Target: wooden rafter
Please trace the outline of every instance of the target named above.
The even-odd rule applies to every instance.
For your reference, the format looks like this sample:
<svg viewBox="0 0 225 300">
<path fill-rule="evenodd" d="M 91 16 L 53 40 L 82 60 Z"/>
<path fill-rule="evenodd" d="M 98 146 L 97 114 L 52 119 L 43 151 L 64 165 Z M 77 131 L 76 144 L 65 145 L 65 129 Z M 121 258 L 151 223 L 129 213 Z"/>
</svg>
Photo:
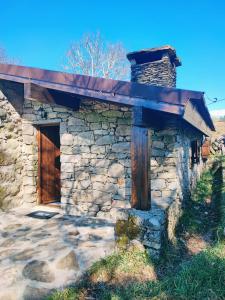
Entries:
<svg viewBox="0 0 225 300">
<path fill-rule="evenodd" d="M 33 101 L 38 101 L 42 103 L 53 104 L 61 105 L 66 106 L 75 110 L 79 110 L 80 100 L 76 95 L 70 93 L 66 93 L 52 89 L 47 88 L 39 85 L 28 82 L 29 83 L 24 83 L 24 98 Z"/>
</svg>

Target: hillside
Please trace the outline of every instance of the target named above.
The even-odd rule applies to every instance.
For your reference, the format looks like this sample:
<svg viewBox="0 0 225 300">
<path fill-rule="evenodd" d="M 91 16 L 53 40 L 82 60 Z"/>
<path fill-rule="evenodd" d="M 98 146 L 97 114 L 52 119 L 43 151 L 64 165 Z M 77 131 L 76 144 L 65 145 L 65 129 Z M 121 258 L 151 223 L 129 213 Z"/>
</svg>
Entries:
<svg viewBox="0 0 225 300">
<path fill-rule="evenodd" d="M 216 133 L 215 131 L 212 136 L 213 137 L 213 141 L 214 140 L 219 137 L 223 135 L 225 135 L 225 121 L 223 120 L 224 121 L 220 120 L 214 120 L 214 124 L 216 129 Z"/>
</svg>

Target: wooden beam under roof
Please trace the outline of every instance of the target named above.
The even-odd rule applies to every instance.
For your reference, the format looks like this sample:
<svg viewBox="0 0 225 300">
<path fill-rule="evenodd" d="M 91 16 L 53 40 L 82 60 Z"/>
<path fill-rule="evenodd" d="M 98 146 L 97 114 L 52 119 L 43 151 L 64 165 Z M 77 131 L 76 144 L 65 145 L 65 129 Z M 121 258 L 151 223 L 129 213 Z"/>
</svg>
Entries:
<svg viewBox="0 0 225 300">
<path fill-rule="evenodd" d="M 141 127 L 141 121 L 143 117 L 143 108 L 139 107 L 134 107 L 132 117 L 131 140 L 131 174 L 132 184 L 131 203 L 132 207 L 137 209 L 144 210 L 149 210 L 151 206 L 150 180 L 149 178 L 150 172 L 150 136 L 149 129 L 145 127 Z"/>
<path fill-rule="evenodd" d="M 159 111 L 173 113 L 171 114 L 181 115 L 184 110 L 184 106 L 180 106 L 175 104 L 164 102 L 156 102 L 158 101 L 126 96 L 124 96 L 109 92 L 104 92 L 97 90 L 93 90 L 81 88 L 77 88 L 76 86 L 65 85 L 57 83 L 48 82 L 32 79 L 26 80 L 20 77 L 15 77 L 11 75 L 6 75 L 0 74 L 0 79 L 18 82 L 26 84 L 32 84 L 41 88 L 45 88 L 47 89 L 59 91 L 76 95 L 84 99 L 97 100 L 105 102 L 109 102 L 113 104 L 129 106 L 142 106 L 148 109 Z"/>
<path fill-rule="evenodd" d="M 182 119 L 185 114 L 185 109 L 190 100 L 193 100 L 198 108 L 199 116 L 210 130 L 215 130 L 212 120 L 204 101 L 204 94 L 200 92 L 179 89 L 162 87 L 150 86 L 136 83 L 113 80 L 81 75 L 71 74 L 59 72 L 13 65 L 4 64 L 0 64 L 0 79 L 24 84 L 29 83 L 48 89 L 53 93 L 53 91 L 57 91 L 57 95 L 60 93 L 72 94 L 79 98 L 89 99 L 111 103 L 118 105 L 126 105 L 131 107 L 136 106 L 140 106 L 149 110 L 173 114 L 178 116 Z M 196 122 L 189 117 L 187 121 L 201 131 L 204 126 L 199 129 L 196 125 Z M 61 105 L 70 106 L 70 103 L 66 101 Z M 203 133 L 209 135 L 204 130 Z M 71 102 L 75 101 L 72 97 Z"/>
<path fill-rule="evenodd" d="M 211 130 L 209 127 L 202 118 L 196 106 L 194 101 L 189 101 L 185 108 L 183 119 L 197 129 L 205 134 L 205 135 L 210 136 L 211 134 Z"/>
<path fill-rule="evenodd" d="M 59 91 L 52 89 L 47 88 L 28 82 L 29 83 L 24 83 L 24 98 L 33 101 L 38 101 L 42 103 L 50 104 L 54 104 L 68 107 L 73 109 L 74 110 L 79 110 L 80 103 L 80 99 L 75 95 L 70 93 L 66 93 L 61 91 Z"/>
</svg>

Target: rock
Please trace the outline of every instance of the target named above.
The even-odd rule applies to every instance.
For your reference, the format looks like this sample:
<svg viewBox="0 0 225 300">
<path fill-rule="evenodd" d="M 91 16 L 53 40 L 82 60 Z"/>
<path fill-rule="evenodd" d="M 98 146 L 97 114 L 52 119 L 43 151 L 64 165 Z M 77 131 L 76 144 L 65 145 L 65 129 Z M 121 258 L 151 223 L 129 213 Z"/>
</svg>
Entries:
<svg viewBox="0 0 225 300">
<path fill-rule="evenodd" d="M 166 186 L 165 180 L 163 179 L 154 179 L 153 181 L 152 179 L 151 185 L 151 189 L 154 190 L 161 190 L 165 188 Z"/>
<path fill-rule="evenodd" d="M 23 124 L 23 133 L 24 135 L 28 135 L 32 136 L 34 133 L 34 127 L 30 124 Z"/>
<path fill-rule="evenodd" d="M 81 181 L 80 182 L 80 183 L 83 189 L 85 189 L 89 187 L 91 183 L 91 180 L 89 179 Z"/>
<path fill-rule="evenodd" d="M 156 160 L 155 159 L 151 159 L 151 164 L 150 162 L 151 167 L 158 167 L 158 164 Z"/>
<path fill-rule="evenodd" d="M 102 137 L 101 137 L 96 140 L 96 145 L 105 145 L 114 143 L 115 139 L 114 136 L 107 135 Z"/>
<path fill-rule="evenodd" d="M 111 118 L 110 117 L 114 118 L 117 117 L 121 117 L 123 116 L 123 112 L 121 112 L 117 110 L 109 110 L 102 113 L 103 116 L 107 117 Z"/>
<path fill-rule="evenodd" d="M 79 118 L 70 117 L 68 120 L 68 126 L 74 125 L 79 126 L 85 126 L 85 124 L 84 120 L 78 119 Z"/>
<path fill-rule="evenodd" d="M 48 289 L 44 288 L 38 288 L 30 286 L 27 286 L 25 289 L 23 296 L 23 300 L 37 300 L 44 299 L 52 293 L 52 291 Z"/>
<path fill-rule="evenodd" d="M 63 172 L 68 173 L 66 172 L 70 173 L 73 173 L 74 171 L 74 165 L 71 163 L 62 163 L 61 166 L 61 172 Z"/>
<path fill-rule="evenodd" d="M 128 142 L 119 142 L 121 143 L 113 144 L 112 147 L 112 152 L 117 152 L 115 153 L 120 152 L 122 153 L 127 152 L 125 153 L 130 152 L 130 143 Z"/>
<path fill-rule="evenodd" d="M 18 294 L 15 290 L 13 291 L 8 290 L 10 291 L 4 291 L 0 292 L 0 299 L 5 300 L 15 300 L 18 295 Z"/>
<path fill-rule="evenodd" d="M 126 209 L 113 207 L 113 208 L 110 209 L 110 218 L 116 221 L 119 220 L 127 220 L 128 218 L 128 213 Z"/>
<path fill-rule="evenodd" d="M 76 230 L 70 231 L 69 230 L 68 235 L 72 236 L 76 236 L 80 234 L 80 232 L 79 231 L 75 229 Z"/>
<path fill-rule="evenodd" d="M 100 154 L 104 154 L 105 152 L 105 146 L 101 146 L 93 145 L 91 148 L 91 153 Z"/>
<path fill-rule="evenodd" d="M 14 243 L 14 239 L 10 238 L 4 241 L 4 242 L 0 244 L 0 247 L 9 247 L 13 245 Z"/>
<path fill-rule="evenodd" d="M 100 182 L 104 183 L 106 180 L 106 176 L 104 175 L 91 175 L 91 181 L 94 182 Z"/>
<path fill-rule="evenodd" d="M 177 182 L 175 181 L 171 181 L 173 182 L 167 183 L 167 189 L 172 190 L 173 190 L 173 191 L 177 189 Z"/>
<path fill-rule="evenodd" d="M 156 250 L 160 250 L 161 246 L 160 243 L 155 242 L 151 241 L 145 241 L 144 239 L 143 244 L 147 247 L 152 248 Z"/>
<path fill-rule="evenodd" d="M 120 176 L 124 175 L 124 166 L 122 166 L 122 165 L 118 163 L 113 163 L 115 164 L 112 164 L 109 168 L 108 172 L 109 176 L 114 177 L 122 177 Z"/>
<path fill-rule="evenodd" d="M 152 153 L 151 154 L 154 158 L 154 156 L 157 157 L 161 157 L 165 156 L 165 151 L 161 149 L 152 149 Z"/>
<path fill-rule="evenodd" d="M 89 131 L 85 132 L 79 133 L 79 135 L 75 136 L 74 140 L 74 144 L 77 145 L 90 145 L 94 144 L 94 136 L 92 131 Z"/>
<path fill-rule="evenodd" d="M 12 260 L 15 261 L 24 260 L 28 260 L 32 258 L 34 254 L 34 251 L 31 249 L 27 249 L 23 251 L 16 254 L 11 257 Z"/>
<path fill-rule="evenodd" d="M 136 250 L 142 252 L 146 251 L 145 250 L 145 248 L 141 242 L 135 239 L 131 241 L 130 242 L 130 243 L 128 247 L 128 250 Z"/>
<path fill-rule="evenodd" d="M 129 136 L 131 133 L 131 127 L 126 125 L 121 125 L 117 127 L 115 134 L 118 136 Z"/>
<path fill-rule="evenodd" d="M 105 219 L 106 217 L 106 219 L 109 218 L 110 218 L 110 214 L 107 212 L 100 211 L 97 213 L 97 217 L 100 218 L 101 218 Z"/>
<path fill-rule="evenodd" d="M 92 166 L 98 168 L 96 169 L 103 168 L 108 168 L 108 167 L 110 163 L 110 161 L 106 159 L 92 159 L 90 163 L 91 163 Z"/>
<path fill-rule="evenodd" d="M 73 139 L 74 139 L 72 134 L 64 133 L 61 138 L 61 145 L 66 146 L 72 146 L 73 144 Z"/>
<path fill-rule="evenodd" d="M 87 121 L 91 123 L 97 123 L 103 120 L 104 118 L 100 115 L 102 114 L 97 113 L 93 113 L 92 111 L 92 113 L 87 115 Z"/>
<path fill-rule="evenodd" d="M 55 277 L 50 268 L 47 262 L 43 261 L 34 260 L 28 263 L 27 263 L 22 272 L 23 276 L 28 279 L 43 282 L 51 282 L 55 280 Z"/>
<path fill-rule="evenodd" d="M 74 252 L 75 251 L 70 251 L 69 253 L 60 259 L 57 263 L 56 267 L 59 269 L 64 269 L 75 270 L 79 270 L 79 266 L 76 255 Z"/>
<path fill-rule="evenodd" d="M 110 183 L 105 184 L 101 182 L 93 182 L 93 190 L 102 191 L 108 193 L 115 193 L 116 189 L 115 185 L 114 184 L 110 184 Z"/>
<path fill-rule="evenodd" d="M 165 146 L 163 142 L 161 141 L 153 141 L 152 146 L 152 148 L 163 149 L 164 149 L 164 145 Z"/>
<path fill-rule="evenodd" d="M 3 228 L 3 230 L 7 231 L 11 231 L 17 229 L 23 225 L 21 224 L 11 224 L 13 225 L 9 225 Z"/>
</svg>

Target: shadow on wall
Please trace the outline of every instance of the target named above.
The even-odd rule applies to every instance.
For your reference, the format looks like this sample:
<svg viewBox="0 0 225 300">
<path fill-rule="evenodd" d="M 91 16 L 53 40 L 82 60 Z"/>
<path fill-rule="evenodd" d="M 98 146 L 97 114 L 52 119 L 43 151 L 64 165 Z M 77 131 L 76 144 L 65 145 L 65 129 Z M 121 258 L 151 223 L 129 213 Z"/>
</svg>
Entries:
<svg viewBox="0 0 225 300">
<path fill-rule="evenodd" d="M 6 143 L 2 143 L 0 147 L 0 209 L 7 210 L 13 207 L 17 206 L 21 204 L 21 198 L 20 194 L 21 188 L 21 179 L 18 174 L 21 172 L 16 169 L 20 168 L 19 151 L 14 148 L 15 147 L 10 148 L 11 143 L 12 139 L 9 139 Z M 13 198 L 16 201 L 12 201 Z M 17 146 L 16 141 L 15 144 Z M 1 127 L 0 130 L 1 132 Z M 4 127 L 3 128 L 4 131 Z"/>
<path fill-rule="evenodd" d="M 153 136 L 152 151 L 152 169 L 151 173 L 152 181 L 152 197 L 153 207 L 164 209 L 166 213 L 166 235 L 165 240 L 172 240 L 175 236 L 175 229 L 182 212 L 182 209 L 189 200 L 190 198 L 191 191 L 203 167 L 202 163 L 191 167 L 191 156 L 190 152 L 191 146 L 191 141 L 201 137 L 201 135 L 194 131 L 189 125 L 185 124 L 180 120 L 168 117 L 167 123 L 165 125 L 166 129 L 158 130 L 155 131 Z"/>
</svg>

